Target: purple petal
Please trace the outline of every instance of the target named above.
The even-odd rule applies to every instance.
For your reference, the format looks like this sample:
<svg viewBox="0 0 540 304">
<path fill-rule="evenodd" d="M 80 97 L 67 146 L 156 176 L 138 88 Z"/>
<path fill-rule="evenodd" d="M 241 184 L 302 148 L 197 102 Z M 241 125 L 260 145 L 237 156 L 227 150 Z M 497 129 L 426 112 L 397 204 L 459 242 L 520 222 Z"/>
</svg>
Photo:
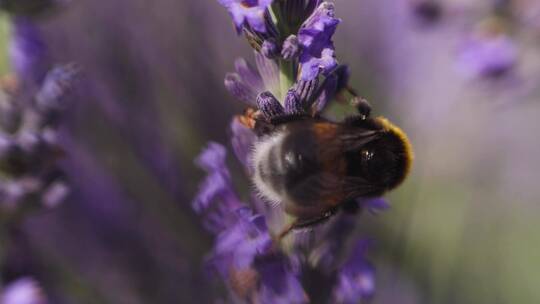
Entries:
<svg viewBox="0 0 540 304">
<path fill-rule="evenodd" d="M 242 80 L 249 88 L 255 92 L 255 95 L 263 91 L 264 89 L 264 85 L 261 77 L 258 71 L 248 64 L 246 60 L 242 58 L 238 58 L 235 62 L 234 66 L 236 71 Z"/>
<path fill-rule="evenodd" d="M 279 88 L 280 75 L 279 68 L 275 61 L 267 58 L 261 54 L 256 52 L 255 54 L 256 64 L 259 72 L 264 84 L 264 87 L 266 90 L 275 94 Z"/>
<path fill-rule="evenodd" d="M 224 6 L 228 10 L 234 21 L 234 23 L 239 34 L 244 26 L 249 25 L 254 30 L 261 33 L 266 33 L 267 31 L 265 17 L 267 11 L 273 0 L 245 1 L 247 0 L 218 0 L 220 4 Z"/>
<path fill-rule="evenodd" d="M 284 59 L 287 60 L 291 60 L 296 58 L 300 55 L 301 47 L 298 38 L 294 35 L 290 35 L 285 41 L 283 45 L 281 54 Z"/>
<path fill-rule="evenodd" d="M 40 83 L 45 74 L 47 69 L 45 62 L 47 54 L 47 49 L 42 37 L 41 33 L 31 20 L 23 17 L 19 17 L 14 20 L 14 26 L 11 43 L 10 42 L 9 51 L 10 60 L 17 74 L 18 74 L 24 79 L 37 83 Z"/>
<path fill-rule="evenodd" d="M 221 170 L 225 168 L 226 151 L 225 147 L 215 142 L 211 142 L 205 150 L 196 158 L 195 163 L 200 167 L 208 172 L 216 170 Z"/>
<path fill-rule="evenodd" d="M 277 57 L 280 53 L 280 49 L 276 43 L 275 41 L 268 39 L 263 42 L 263 43 L 261 47 L 261 54 L 270 59 L 273 59 Z"/>
<path fill-rule="evenodd" d="M 338 83 L 338 79 L 337 75 L 333 74 L 326 78 L 322 85 L 316 101 L 314 102 L 313 107 L 313 111 L 316 113 L 320 113 L 324 111 L 330 102 L 334 97 L 337 91 Z"/>
<path fill-rule="evenodd" d="M 374 199 L 369 199 L 365 201 L 361 202 L 368 210 L 371 214 L 375 215 L 390 208 L 391 207 L 387 200 L 383 198 L 372 198 Z"/>
<path fill-rule="evenodd" d="M 199 213 L 205 213 L 207 220 L 207 228 L 211 231 L 216 232 L 230 223 L 228 216 L 231 210 L 235 210 L 243 205 L 233 188 L 230 174 L 225 163 L 226 151 L 224 147 L 216 143 L 210 143 L 208 147 L 196 160 L 196 164 L 208 172 L 208 176 L 201 185 L 198 193 L 192 202 L 193 209 Z M 215 223 L 216 215 L 222 219 L 222 223 Z"/>
<path fill-rule="evenodd" d="M 310 80 L 316 78 L 322 71 L 326 76 L 337 66 L 337 62 L 335 58 L 332 37 L 340 20 L 334 17 L 334 5 L 328 2 L 323 2 L 303 25 L 299 32 L 298 37 L 302 50 L 300 57 L 300 62 L 301 68 L 300 77 L 304 80 Z"/>
<path fill-rule="evenodd" d="M 238 74 L 234 73 L 228 73 L 225 78 L 224 83 L 227 90 L 237 99 L 249 105 L 255 105 L 255 102 L 257 94 L 254 90 L 243 82 L 242 78 Z"/>
<path fill-rule="evenodd" d="M 369 240 L 360 240 L 357 243 L 352 253 L 338 274 L 338 279 L 337 284 L 334 289 L 333 296 L 335 302 L 342 303 L 358 303 L 363 300 L 369 299 L 374 295 L 375 289 L 375 269 L 365 258 L 365 254 L 371 243 Z"/>
<path fill-rule="evenodd" d="M 217 256 L 230 256 L 229 263 L 229 268 L 233 268 L 236 270 L 242 270 L 250 267 L 257 255 L 261 255 L 269 250 L 272 241 L 263 216 L 259 215 L 253 215 L 249 209 L 245 208 L 240 208 L 236 214 L 237 221 L 233 226 L 221 232 L 217 238 L 213 254 Z"/>
<path fill-rule="evenodd" d="M 253 145 L 256 139 L 256 136 L 252 130 L 246 127 L 242 124 L 235 117 L 231 124 L 231 128 L 232 136 L 231 141 L 234 152 L 239 161 L 250 171 L 251 166 L 250 162 Z"/>
<path fill-rule="evenodd" d="M 314 98 L 319 82 L 318 78 L 308 81 L 300 80 L 296 83 L 294 87 L 295 91 L 298 96 L 304 110 L 306 110 L 311 107 L 314 101 Z"/>
</svg>

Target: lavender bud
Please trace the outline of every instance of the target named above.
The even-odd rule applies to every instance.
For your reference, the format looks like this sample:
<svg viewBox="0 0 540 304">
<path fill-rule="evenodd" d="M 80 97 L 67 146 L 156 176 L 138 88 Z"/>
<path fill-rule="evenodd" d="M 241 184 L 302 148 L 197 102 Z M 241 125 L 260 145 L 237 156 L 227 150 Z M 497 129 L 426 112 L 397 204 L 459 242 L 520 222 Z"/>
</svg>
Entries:
<svg viewBox="0 0 540 304">
<path fill-rule="evenodd" d="M 328 104 L 334 97 L 337 91 L 338 82 L 338 78 L 334 73 L 327 78 L 325 80 L 321 87 L 316 100 L 313 105 L 313 111 L 316 113 L 320 113 L 325 110 Z"/>
<path fill-rule="evenodd" d="M 269 120 L 274 117 L 279 116 L 284 114 L 285 112 L 282 106 L 279 102 L 274 96 L 273 94 L 267 91 L 268 92 L 262 92 L 257 98 L 257 104 L 262 113 L 265 118 Z"/>
<path fill-rule="evenodd" d="M 236 98 L 252 106 L 254 100 L 256 100 L 256 93 L 252 90 L 245 84 L 237 73 L 228 73 L 225 78 L 224 83 L 227 90 Z"/>
<path fill-rule="evenodd" d="M 300 80 L 295 84 L 295 90 L 297 94 L 299 97 L 300 101 L 303 105 L 304 109 L 308 109 L 314 101 L 314 96 L 319 84 L 319 80 L 320 79 L 316 78 L 308 81 Z"/>
<path fill-rule="evenodd" d="M 42 196 L 42 201 L 45 207 L 52 208 L 58 206 L 69 194 L 70 190 L 66 183 L 62 182 L 63 181 L 58 181 L 48 186 L 48 187 L 45 191 Z"/>
<path fill-rule="evenodd" d="M 292 60 L 297 58 L 300 54 L 301 49 L 299 41 L 296 35 L 291 35 L 285 40 L 281 53 L 282 57 L 286 60 Z"/>
<path fill-rule="evenodd" d="M 71 88 L 74 80 L 79 70 L 75 64 L 69 64 L 57 67 L 48 72 L 41 88 L 35 96 L 35 101 L 36 105 L 41 112 L 48 113 L 61 110 L 63 106 L 62 99 Z"/>
<path fill-rule="evenodd" d="M 275 58 L 279 55 L 280 51 L 278 46 L 275 41 L 272 40 L 272 39 L 268 39 L 263 42 L 263 43 L 261 47 L 261 53 L 266 57 L 270 59 L 274 59 Z"/>
<path fill-rule="evenodd" d="M 294 89 L 290 89 L 287 94 L 285 98 L 285 112 L 288 114 L 292 114 L 303 113 L 304 109 L 300 101 L 299 97 Z"/>
<path fill-rule="evenodd" d="M 18 146 L 26 153 L 31 155 L 34 151 L 38 150 L 42 142 L 41 139 L 38 134 L 34 133 L 35 132 L 24 131 L 18 136 L 17 141 Z"/>
</svg>

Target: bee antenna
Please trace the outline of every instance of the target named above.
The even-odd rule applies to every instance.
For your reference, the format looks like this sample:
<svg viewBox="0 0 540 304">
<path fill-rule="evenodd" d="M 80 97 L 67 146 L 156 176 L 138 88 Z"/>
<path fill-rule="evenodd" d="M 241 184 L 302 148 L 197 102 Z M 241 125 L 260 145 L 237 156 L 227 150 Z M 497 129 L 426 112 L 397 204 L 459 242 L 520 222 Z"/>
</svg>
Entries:
<svg viewBox="0 0 540 304">
<path fill-rule="evenodd" d="M 345 89 L 348 93 L 354 97 L 358 97 L 359 96 L 356 90 L 349 85 L 348 84 L 345 88 Z"/>
<path fill-rule="evenodd" d="M 356 108 L 358 112 L 361 116 L 363 120 L 367 119 L 370 116 L 371 112 L 371 106 L 369 102 L 364 98 L 363 98 L 356 96 L 351 100 L 352 107 L 353 106 Z"/>
</svg>

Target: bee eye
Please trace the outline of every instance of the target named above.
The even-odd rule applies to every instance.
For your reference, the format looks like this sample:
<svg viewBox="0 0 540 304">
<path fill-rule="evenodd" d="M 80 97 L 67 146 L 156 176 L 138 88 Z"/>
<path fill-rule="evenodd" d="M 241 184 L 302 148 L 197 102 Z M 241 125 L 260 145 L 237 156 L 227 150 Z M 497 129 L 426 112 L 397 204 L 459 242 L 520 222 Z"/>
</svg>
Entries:
<svg viewBox="0 0 540 304">
<path fill-rule="evenodd" d="M 384 178 L 383 176 L 387 169 L 387 165 L 391 164 L 390 160 L 384 152 L 378 151 L 377 154 L 374 150 L 366 149 L 361 151 L 361 161 L 364 173 L 364 175 L 373 180 L 380 180 Z"/>
<path fill-rule="evenodd" d="M 373 159 L 375 155 L 373 151 L 367 150 L 362 150 L 361 153 L 362 160 L 365 164 L 366 163 Z"/>
</svg>

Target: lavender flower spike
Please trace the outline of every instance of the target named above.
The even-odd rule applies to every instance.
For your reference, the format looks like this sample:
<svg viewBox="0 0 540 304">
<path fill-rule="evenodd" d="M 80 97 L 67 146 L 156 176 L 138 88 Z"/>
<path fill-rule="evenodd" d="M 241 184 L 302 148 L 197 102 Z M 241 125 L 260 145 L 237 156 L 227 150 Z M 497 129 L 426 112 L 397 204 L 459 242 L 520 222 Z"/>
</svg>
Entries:
<svg viewBox="0 0 540 304">
<path fill-rule="evenodd" d="M 266 33 L 267 31 L 265 19 L 265 15 L 270 5 L 272 4 L 273 0 L 218 0 L 220 4 L 224 6 L 229 12 L 233 19 L 238 33 L 240 33 L 243 27 L 247 24 L 255 31 L 261 33 Z"/>
<path fill-rule="evenodd" d="M 306 21 L 302 26 L 298 34 L 298 37 L 302 50 L 300 57 L 301 79 L 306 80 L 311 80 L 315 78 L 322 72 L 326 75 L 337 67 L 337 60 L 335 59 L 334 48 L 332 37 L 338 25 L 341 21 L 335 17 L 333 4 L 328 2 L 323 2 Z"/>
<path fill-rule="evenodd" d="M 349 71 L 346 66 L 339 66 L 335 57 L 332 37 L 340 20 L 334 17 L 334 5 L 320 0 L 280 0 L 273 3 L 269 0 L 218 0 L 231 12 L 238 31 L 243 30 L 255 52 L 257 70 L 250 67 L 244 59 L 236 60 L 234 73 L 227 74 L 224 84 L 234 97 L 248 105 L 248 110 L 234 118 L 230 127 L 232 147 L 247 176 L 256 185 L 257 170 L 265 166 L 273 170 L 272 183 L 257 184 L 246 201 L 241 201 L 233 186 L 230 174 L 225 163 L 225 147 L 211 143 L 195 162 L 209 173 L 193 202 L 193 209 L 203 217 L 205 227 L 217 236 L 214 245 L 206 260 L 210 270 L 218 273 L 229 293 L 230 303 L 284 303 L 359 303 L 372 297 L 374 290 L 374 268 L 364 257 L 370 242 L 356 237 L 357 214 L 363 210 L 375 214 L 390 207 L 383 199 L 350 198 L 317 217 L 309 218 L 304 224 L 302 216 L 295 218 L 294 213 L 287 211 L 288 194 L 269 202 L 261 193 L 264 187 L 271 188 L 276 184 L 282 188 L 293 187 L 290 176 L 301 172 L 293 183 L 308 184 L 313 178 L 311 167 L 319 165 L 310 159 L 311 152 L 320 148 L 310 144 L 298 151 L 288 147 L 306 144 L 288 129 L 298 128 L 304 130 L 299 120 L 305 119 L 307 125 L 316 124 L 325 109 L 334 100 L 357 99 L 353 89 L 348 87 Z M 331 189 L 322 185 L 328 182 L 323 179 L 301 191 L 296 189 L 294 194 L 316 200 L 319 193 L 311 194 L 316 187 Z M 347 249 L 351 242 L 358 244 L 351 254 Z M 300 167 L 288 159 L 299 159 Z M 269 151 L 264 151 L 266 142 L 276 142 L 267 146 Z M 329 181 L 342 183 L 339 177 Z M 313 136 L 307 131 L 299 136 Z"/>
</svg>

